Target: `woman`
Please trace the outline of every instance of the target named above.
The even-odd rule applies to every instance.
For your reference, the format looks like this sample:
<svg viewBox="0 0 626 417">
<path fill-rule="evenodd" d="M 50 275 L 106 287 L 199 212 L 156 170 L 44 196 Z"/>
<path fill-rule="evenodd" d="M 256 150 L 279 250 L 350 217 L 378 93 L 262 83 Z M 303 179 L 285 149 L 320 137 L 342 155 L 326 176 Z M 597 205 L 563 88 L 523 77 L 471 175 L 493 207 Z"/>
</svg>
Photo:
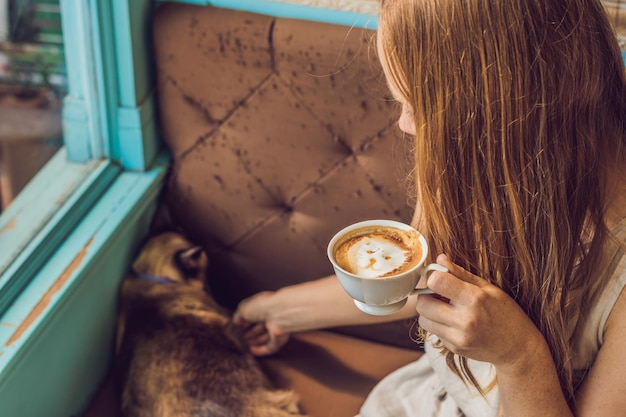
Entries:
<svg viewBox="0 0 626 417">
<path fill-rule="evenodd" d="M 435 261 L 449 268 L 449 273 L 434 272 L 427 284 L 438 296 L 420 296 L 404 308 L 399 316 L 419 315 L 419 324 L 425 334 L 425 356 L 381 381 L 364 404 L 361 417 L 404 416 L 525 416 L 618 416 L 626 409 L 626 364 L 620 352 L 626 341 L 626 296 L 622 290 L 626 282 L 626 146 L 626 77 L 620 51 L 600 0 L 383 0 L 378 33 L 378 50 L 391 92 L 403 107 L 398 126 L 415 137 L 417 209 L 413 224 L 427 236 L 432 252 L 440 254 Z M 331 276 L 318 281 L 258 295 L 242 302 L 236 314 L 238 321 L 251 324 L 248 334 L 251 350 L 258 355 L 273 353 L 283 345 L 291 331 L 385 320 L 360 314 Z"/>
</svg>

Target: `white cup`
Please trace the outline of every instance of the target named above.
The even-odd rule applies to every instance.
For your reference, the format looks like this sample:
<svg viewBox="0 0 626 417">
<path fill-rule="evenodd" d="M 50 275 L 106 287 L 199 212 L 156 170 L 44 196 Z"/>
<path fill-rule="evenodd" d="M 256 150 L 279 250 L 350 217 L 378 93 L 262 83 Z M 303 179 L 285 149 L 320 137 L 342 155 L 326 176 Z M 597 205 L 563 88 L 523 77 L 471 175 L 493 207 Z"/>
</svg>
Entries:
<svg viewBox="0 0 626 417">
<path fill-rule="evenodd" d="M 447 268 L 435 263 L 423 266 L 428 254 L 428 245 L 423 235 L 409 225 L 400 222 L 389 220 L 369 220 L 356 223 L 346 227 L 335 234 L 329 243 L 327 250 L 328 257 L 333 266 L 336 275 L 343 288 L 354 300 L 357 307 L 364 312 L 373 315 L 389 315 L 401 309 L 406 303 L 409 296 L 433 293 L 426 286 L 426 278 L 429 272 L 434 271 L 448 272 Z M 376 277 L 359 276 L 342 268 L 335 259 L 336 247 L 348 237 L 359 236 L 359 229 L 370 230 L 377 227 L 384 228 L 389 227 L 412 233 L 417 237 L 416 241 L 421 250 L 421 257 L 408 269 L 395 275 Z M 416 289 L 419 284 L 423 286 Z"/>
</svg>

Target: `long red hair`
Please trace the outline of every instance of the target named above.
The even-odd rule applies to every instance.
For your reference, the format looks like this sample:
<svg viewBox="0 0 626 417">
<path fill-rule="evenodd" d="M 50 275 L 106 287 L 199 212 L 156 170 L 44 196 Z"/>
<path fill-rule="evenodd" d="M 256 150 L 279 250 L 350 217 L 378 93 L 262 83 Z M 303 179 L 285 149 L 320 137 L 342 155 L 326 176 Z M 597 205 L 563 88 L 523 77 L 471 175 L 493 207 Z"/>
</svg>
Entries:
<svg viewBox="0 0 626 417">
<path fill-rule="evenodd" d="M 603 284 L 595 281 L 592 272 L 599 267 L 601 251 L 609 234 L 605 224 L 609 166 L 625 166 L 626 116 L 626 79 L 621 54 L 613 31 L 600 0 L 382 0 L 380 30 L 384 63 L 391 79 L 415 114 L 415 171 L 417 202 L 423 214 L 423 227 L 434 254 L 447 253 L 454 262 L 497 285 L 514 298 L 541 331 L 550 346 L 564 393 L 571 400 L 574 394 L 570 327 L 587 308 L 586 299 Z M 448 352 L 448 365 L 477 385 L 463 360 L 459 370 Z"/>
</svg>

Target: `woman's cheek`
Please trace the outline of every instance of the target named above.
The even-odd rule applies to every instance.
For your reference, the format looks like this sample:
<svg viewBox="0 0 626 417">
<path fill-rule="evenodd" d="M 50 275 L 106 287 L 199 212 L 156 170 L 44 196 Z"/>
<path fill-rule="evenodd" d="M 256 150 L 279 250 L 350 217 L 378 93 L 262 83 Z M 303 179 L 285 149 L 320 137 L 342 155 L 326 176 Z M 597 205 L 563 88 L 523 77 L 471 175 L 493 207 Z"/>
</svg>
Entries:
<svg viewBox="0 0 626 417">
<path fill-rule="evenodd" d="M 400 129 L 404 132 L 408 134 L 415 135 L 416 133 L 415 124 L 414 119 L 412 114 L 406 105 L 403 105 L 401 114 L 398 123 Z"/>
</svg>

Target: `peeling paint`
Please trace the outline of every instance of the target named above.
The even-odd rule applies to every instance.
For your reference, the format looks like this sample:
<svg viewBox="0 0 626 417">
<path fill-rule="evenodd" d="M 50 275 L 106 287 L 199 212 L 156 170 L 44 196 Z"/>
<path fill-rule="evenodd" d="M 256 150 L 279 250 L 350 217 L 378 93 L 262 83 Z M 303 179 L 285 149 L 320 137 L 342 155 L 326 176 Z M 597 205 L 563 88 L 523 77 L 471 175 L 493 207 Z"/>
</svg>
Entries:
<svg viewBox="0 0 626 417">
<path fill-rule="evenodd" d="M 43 295 L 39 301 L 26 317 L 7 341 L 4 347 L 9 347 L 23 336 L 24 334 L 30 327 L 42 314 L 47 308 L 55 294 L 59 292 L 65 285 L 73 274 L 81 265 L 87 253 L 89 247 L 93 241 L 93 236 L 76 256 L 63 272 Z"/>
<path fill-rule="evenodd" d="M 0 235 L 10 230 L 14 230 L 16 227 L 16 220 L 17 219 L 13 218 L 7 224 L 1 228 L 0 229 Z"/>
</svg>

